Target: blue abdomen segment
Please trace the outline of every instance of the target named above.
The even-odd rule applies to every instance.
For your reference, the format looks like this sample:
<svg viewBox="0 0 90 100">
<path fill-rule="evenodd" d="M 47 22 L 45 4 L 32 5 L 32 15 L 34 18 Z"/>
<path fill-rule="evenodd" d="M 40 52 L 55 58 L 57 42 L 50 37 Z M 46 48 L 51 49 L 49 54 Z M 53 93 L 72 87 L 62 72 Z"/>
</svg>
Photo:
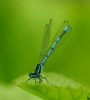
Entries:
<svg viewBox="0 0 90 100">
<path fill-rule="evenodd" d="M 61 33 L 59 37 L 61 38 L 69 31 L 70 27 L 69 25 L 65 27 L 62 33 L 62 35 Z"/>
<path fill-rule="evenodd" d="M 66 26 L 64 29 L 64 31 L 68 32 L 67 31 L 69 30 L 70 26 Z"/>
<path fill-rule="evenodd" d="M 59 41 L 60 41 L 60 37 L 58 37 L 51 47 L 50 49 L 43 60 L 41 64 L 43 64 L 44 66 L 44 64 L 52 52 L 53 50 L 56 46 Z"/>
<path fill-rule="evenodd" d="M 70 27 L 68 24 L 63 30 L 61 34 L 56 38 L 55 42 L 54 42 L 49 50 L 41 63 L 41 66 L 43 66 L 50 55 L 58 43 L 67 32 L 69 31 Z"/>
</svg>

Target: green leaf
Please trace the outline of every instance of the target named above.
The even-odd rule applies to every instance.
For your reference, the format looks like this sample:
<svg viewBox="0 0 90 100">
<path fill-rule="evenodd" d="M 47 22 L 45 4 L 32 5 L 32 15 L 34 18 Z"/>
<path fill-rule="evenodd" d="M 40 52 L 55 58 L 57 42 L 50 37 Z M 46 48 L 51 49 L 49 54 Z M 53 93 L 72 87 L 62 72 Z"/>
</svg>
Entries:
<svg viewBox="0 0 90 100">
<path fill-rule="evenodd" d="M 26 81 L 28 77 L 26 76 L 21 77 L 15 80 L 15 83 L 21 88 L 29 92 L 30 93 L 31 93 L 45 100 L 90 100 L 90 91 L 88 90 L 80 84 L 73 81 L 69 79 L 64 77 L 64 76 L 58 74 L 52 73 L 47 73 L 45 74 L 44 72 L 43 76 L 44 74 L 47 78 L 48 76 L 48 79 L 52 85 L 48 85 L 43 79 L 44 83 L 43 81 L 42 84 L 37 83 L 36 84 L 34 80 L 31 80 L 27 82 L 24 81 Z"/>
</svg>

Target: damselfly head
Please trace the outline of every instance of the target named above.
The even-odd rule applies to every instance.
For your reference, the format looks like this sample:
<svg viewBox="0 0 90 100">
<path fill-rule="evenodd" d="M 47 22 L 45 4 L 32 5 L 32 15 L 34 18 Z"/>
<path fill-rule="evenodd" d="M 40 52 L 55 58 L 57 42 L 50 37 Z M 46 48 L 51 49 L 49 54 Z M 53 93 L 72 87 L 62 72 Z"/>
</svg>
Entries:
<svg viewBox="0 0 90 100">
<path fill-rule="evenodd" d="M 38 73 L 29 73 L 29 77 L 32 78 L 39 78 L 40 76 L 40 74 Z"/>
<path fill-rule="evenodd" d="M 29 73 L 29 77 L 32 77 L 32 74 L 34 73 Z"/>
</svg>

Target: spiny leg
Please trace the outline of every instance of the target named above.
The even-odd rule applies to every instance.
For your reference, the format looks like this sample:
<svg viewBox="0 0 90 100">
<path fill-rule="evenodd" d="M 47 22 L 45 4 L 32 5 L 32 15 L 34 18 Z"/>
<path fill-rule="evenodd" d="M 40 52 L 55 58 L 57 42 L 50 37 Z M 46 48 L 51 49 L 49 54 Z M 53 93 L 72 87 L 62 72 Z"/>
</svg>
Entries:
<svg viewBox="0 0 90 100">
<path fill-rule="evenodd" d="M 39 80 L 37 83 L 41 84 L 42 80 L 41 78 L 38 78 Z"/>
<path fill-rule="evenodd" d="M 41 80 L 43 79 L 39 78 L 39 84 L 43 81 Z"/>
<path fill-rule="evenodd" d="M 29 78 L 26 82 L 30 80 L 32 78 Z"/>
<path fill-rule="evenodd" d="M 42 77 L 43 78 L 47 81 L 47 82 L 49 86 L 49 83 L 47 79 L 48 78 Z"/>
<path fill-rule="evenodd" d="M 35 79 L 35 83 L 38 83 L 36 81 L 36 77 Z"/>
<path fill-rule="evenodd" d="M 38 83 L 40 84 L 42 80 L 39 78 L 38 77 L 39 81 L 37 82 L 37 78 L 35 78 L 35 83 Z"/>
</svg>

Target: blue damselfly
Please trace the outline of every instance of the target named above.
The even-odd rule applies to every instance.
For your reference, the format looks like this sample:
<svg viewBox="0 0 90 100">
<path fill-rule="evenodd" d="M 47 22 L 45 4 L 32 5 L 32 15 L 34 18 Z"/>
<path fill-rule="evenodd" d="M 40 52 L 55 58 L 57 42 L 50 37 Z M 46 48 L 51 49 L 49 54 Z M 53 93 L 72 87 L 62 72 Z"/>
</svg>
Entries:
<svg viewBox="0 0 90 100">
<path fill-rule="evenodd" d="M 42 79 L 46 79 L 47 83 L 48 82 L 46 78 L 44 76 L 43 78 L 41 74 L 42 68 L 47 60 L 50 56 L 63 42 L 68 36 L 71 30 L 71 28 L 67 20 L 63 22 L 63 23 L 60 27 L 57 33 L 56 34 L 55 38 L 54 38 L 52 43 L 50 47 L 48 48 L 50 33 L 51 31 L 52 19 L 50 19 L 49 24 L 46 24 L 44 33 L 43 38 L 41 50 L 39 60 L 39 62 L 36 66 L 33 73 L 29 73 L 29 77 L 30 77 L 26 82 L 31 79 L 34 78 L 35 79 L 35 83 L 36 83 L 36 79 L 39 79 L 39 83 L 43 82 L 42 81 Z"/>
</svg>

